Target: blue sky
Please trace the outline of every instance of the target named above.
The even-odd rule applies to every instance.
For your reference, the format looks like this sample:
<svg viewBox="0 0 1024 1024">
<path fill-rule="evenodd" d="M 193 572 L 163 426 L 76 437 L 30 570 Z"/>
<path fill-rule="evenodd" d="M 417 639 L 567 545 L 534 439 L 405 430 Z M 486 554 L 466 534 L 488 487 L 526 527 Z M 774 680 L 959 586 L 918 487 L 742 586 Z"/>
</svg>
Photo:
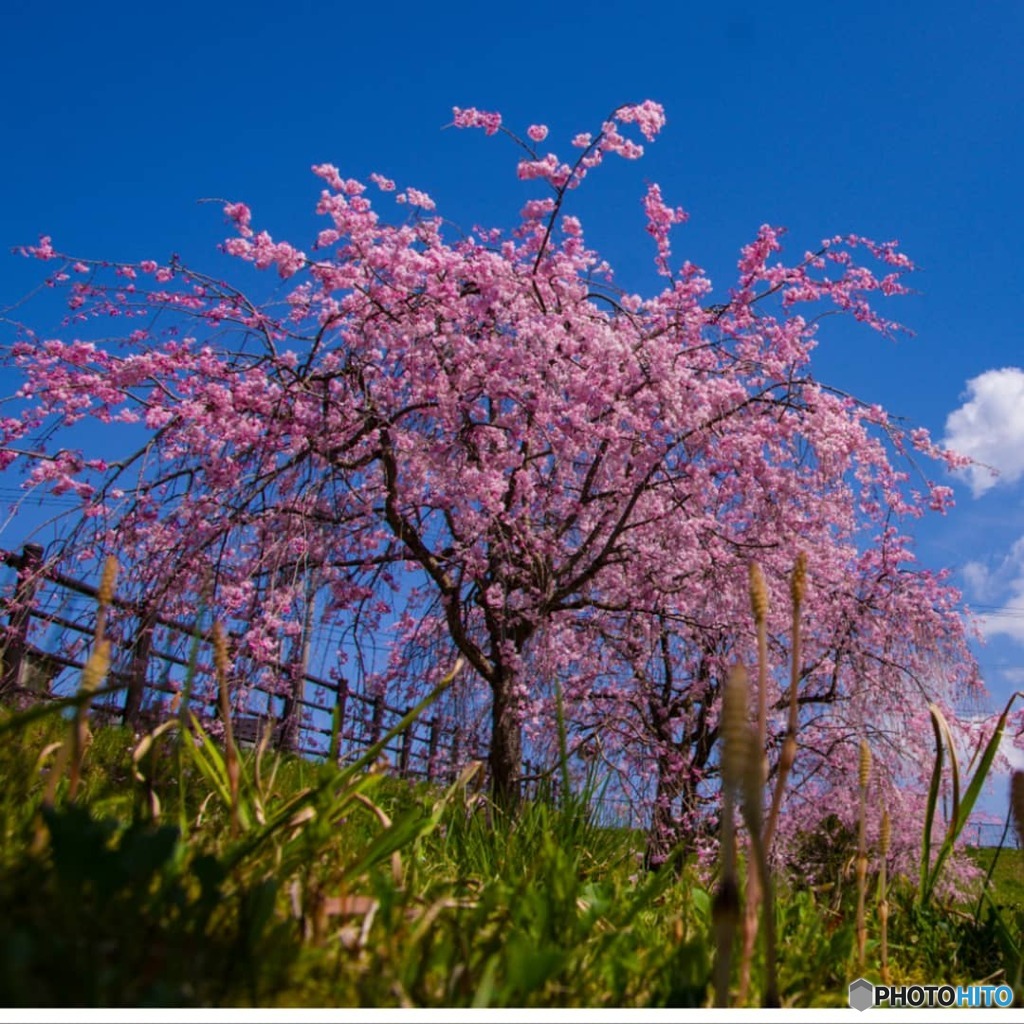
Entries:
<svg viewBox="0 0 1024 1024">
<path fill-rule="evenodd" d="M 816 367 L 819 377 L 922 425 L 1004 471 L 997 484 L 980 474 L 957 484 L 958 508 L 918 530 L 922 563 L 952 566 L 991 639 L 979 656 L 995 703 L 1024 681 L 1024 366 L 1020 325 L 1024 79 L 1020 66 L 1024 4 L 999 0 L 970 5 L 948 2 L 622 4 L 336 3 L 45 4 L 7 0 L 0 11 L 0 244 L 5 249 L 49 233 L 63 250 L 124 261 L 179 253 L 190 264 L 216 268 L 215 244 L 227 233 L 218 206 L 196 203 L 206 196 L 245 200 L 272 235 L 304 244 L 318 227 L 312 214 L 320 183 L 308 172 L 312 163 L 333 162 L 349 177 L 378 172 L 431 193 L 443 214 L 462 225 L 511 223 L 528 189 L 515 180 L 512 146 L 476 133 L 442 131 L 454 105 L 500 110 L 509 126 L 551 125 L 550 147 L 565 153 L 572 133 L 592 129 L 617 104 L 652 98 L 666 105 L 668 126 L 640 163 L 609 162 L 574 197 L 589 239 L 616 267 L 620 283 L 642 290 L 655 283 L 640 204 L 646 181 L 659 181 L 668 202 L 686 207 L 692 219 L 674 235 L 674 257 L 702 264 L 722 288 L 730 283 L 737 253 L 762 222 L 787 226 L 793 253 L 837 232 L 897 239 L 923 270 L 913 281 L 920 292 L 891 310 L 916 333 L 893 344 L 866 331 L 824 330 Z M 40 265 L 0 254 L 0 309 L 39 282 Z M 28 306 L 40 328 L 54 328 L 60 312 L 42 301 Z M 0 546 L 19 542 L 9 527 Z"/>
</svg>

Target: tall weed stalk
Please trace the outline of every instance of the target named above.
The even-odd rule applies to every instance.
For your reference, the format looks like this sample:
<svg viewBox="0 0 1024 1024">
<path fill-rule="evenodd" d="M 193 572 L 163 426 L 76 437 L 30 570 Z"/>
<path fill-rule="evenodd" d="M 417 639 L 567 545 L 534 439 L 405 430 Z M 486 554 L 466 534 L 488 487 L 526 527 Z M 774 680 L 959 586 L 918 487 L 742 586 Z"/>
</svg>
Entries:
<svg viewBox="0 0 1024 1024">
<path fill-rule="evenodd" d="M 952 732 L 940 708 L 933 703 L 928 707 L 935 736 L 936 752 L 926 806 L 918 888 L 918 903 L 924 905 L 931 899 L 944 866 L 972 812 L 991 769 L 1003 737 L 1007 720 L 1014 701 L 1024 695 L 1019 691 L 1012 694 L 999 718 L 995 729 L 985 744 L 979 743 L 968 766 L 968 772 L 977 763 L 972 778 L 961 796 L 960 768 Z M 936 854 L 932 859 L 932 834 L 941 787 L 945 760 L 949 756 L 952 791 L 952 802 L 946 832 Z"/>
</svg>

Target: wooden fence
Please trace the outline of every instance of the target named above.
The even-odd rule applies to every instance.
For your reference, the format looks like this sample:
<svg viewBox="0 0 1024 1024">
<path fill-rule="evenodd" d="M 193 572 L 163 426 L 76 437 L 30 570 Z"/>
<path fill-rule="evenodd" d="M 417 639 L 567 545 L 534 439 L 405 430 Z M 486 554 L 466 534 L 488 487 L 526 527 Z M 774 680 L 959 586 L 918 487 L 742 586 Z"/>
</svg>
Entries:
<svg viewBox="0 0 1024 1024">
<path fill-rule="evenodd" d="M 98 588 L 45 567 L 42 547 L 27 543 L 20 552 L 0 551 L 3 564 L 16 571 L 13 588 L 0 604 L 3 619 L 0 700 L 38 701 L 74 694 L 95 628 Z M 192 681 L 188 696 L 193 711 L 205 722 L 216 723 L 219 717 L 216 688 L 210 669 L 212 649 L 210 632 L 162 614 L 158 608 L 114 597 L 110 630 L 113 652 L 108 682 L 117 690 L 94 703 L 94 716 L 147 730 L 174 713 L 171 706 L 184 695 L 187 679 Z M 239 742 L 255 742 L 265 728 L 271 730 L 274 745 L 312 758 L 328 754 L 335 712 L 341 721 L 338 761 L 351 760 L 376 743 L 410 711 L 389 703 L 381 696 L 356 691 L 344 678 L 326 679 L 305 672 L 299 665 L 270 665 L 270 674 L 286 681 L 284 696 L 279 687 L 256 683 L 246 688 L 246 705 L 234 708 L 233 729 Z M 416 719 L 390 742 L 383 752 L 393 772 L 406 778 L 442 782 L 453 779 L 463 763 L 479 755 L 479 740 L 462 726 L 435 715 Z M 528 764 L 523 775 L 536 774 Z"/>
</svg>

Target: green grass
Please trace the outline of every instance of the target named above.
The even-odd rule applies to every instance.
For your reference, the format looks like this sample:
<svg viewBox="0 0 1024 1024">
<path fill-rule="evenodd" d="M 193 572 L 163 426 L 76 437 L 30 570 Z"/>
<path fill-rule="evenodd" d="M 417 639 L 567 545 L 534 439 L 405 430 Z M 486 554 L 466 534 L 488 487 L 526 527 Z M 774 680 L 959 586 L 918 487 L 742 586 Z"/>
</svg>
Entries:
<svg viewBox="0 0 1024 1024">
<path fill-rule="evenodd" d="M 700 1001 L 707 958 L 685 956 L 687 935 L 702 936 L 707 911 L 682 904 L 667 875 L 637 882 L 635 853 L 615 831 L 596 828 L 578 809 L 529 804 L 514 822 L 457 787 L 445 792 L 286 757 L 250 757 L 243 766 L 238 830 L 232 835 L 230 802 L 217 776 L 219 752 L 188 735 L 180 748 L 173 736 L 134 765 L 135 737 L 116 728 L 99 732 L 86 759 L 77 802 L 65 803 L 63 780 L 51 809 L 41 807 L 66 726 L 54 719 L 9 734 L 0 754 L 0 858 L 0 999 L 6 1005 L 606 1005 Z"/>
<path fill-rule="evenodd" d="M 970 855 L 980 868 L 987 873 L 995 860 L 990 883 L 993 901 L 1000 906 L 1018 906 L 1024 908 L 1024 849 L 984 847 L 971 850 Z"/>
<path fill-rule="evenodd" d="M 138 740 L 124 729 L 99 729 L 86 756 L 77 800 L 68 802 L 66 778 L 56 775 L 52 809 L 43 805 L 68 727 L 55 716 L 11 729 L 0 714 L 0 1004 L 95 1006 L 434 1006 L 699 1007 L 711 1004 L 712 943 L 710 884 L 690 865 L 677 863 L 652 875 L 641 871 L 642 836 L 594 825 L 581 800 L 560 806 L 534 801 L 513 821 L 461 783 L 444 790 L 277 755 L 244 754 L 237 795 L 232 796 L 226 753 L 194 728 L 180 738 L 172 728 L 138 758 Z M 853 894 L 823 896 L 782 877 L 778 888 L 779 988 L 784 1006 L 844 1006 L 853 967 Z M 895 979 L 973 982 L 1010 963 L 1003 932 L 1019 927 L 1008 918 L 917 907 L 910 889 L 894 896 L 890 938 Z M 1003 852 L 996 876 L 999 901 L 1020 894 L 1020 857 Z M 867 960 L 877 956 L 877 935 L 872 924 Z"/>
</svg>

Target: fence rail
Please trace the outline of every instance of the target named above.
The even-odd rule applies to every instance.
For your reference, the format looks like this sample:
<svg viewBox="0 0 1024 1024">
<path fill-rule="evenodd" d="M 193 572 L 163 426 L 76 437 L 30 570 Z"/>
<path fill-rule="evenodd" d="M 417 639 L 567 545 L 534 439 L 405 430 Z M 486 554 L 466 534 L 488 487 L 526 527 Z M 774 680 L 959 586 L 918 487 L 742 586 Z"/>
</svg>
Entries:
<svg viewBox="0 0 1024 1024">
<path fill-rule="evenodd" d="M 77 688 L 96 623 L 98 587 L 48 568 L 40 545 L 27 544 L 19 551 L 0 550 L 0 563 L 15 572 L 15 580 L 0 592 L 0 701 L 38 702 L 70 696 Z M 186 699 L 199 719 L 216 729 L 220 720 L 219 701 L 214 680 L 211 631 L 163 613 L 157 606 L 114 596 L 110 604 L 117 613 L 107 631 L 114 649 L 109 680 L 116 691 L 93 703 L 92 713 L 98 720 L 148 730 L 176 713 L 176 702 Z M 276 748 L 318 759 L 329 755 L 335 713 L 340 721 L 338 761 L 352 762 L 394 728 L 411 709 L 353 687 L 342 675 L 330 680 L 306 671 L 301 665 L 278 663 L 264 667 L 263 675 L 249 685 L 240 687 L 231 722 L 238 743 L 255 744 L 267 733 Z M 390 772 L 406 779 L 449 783 L 469 760 L 485 760 L 484 745 L 475 732 L 461 721 L 435 714 L 415 720 L 393 738 L 381 752 Z M 599 800 L 601 817 L 630 827 L 643 826 L 633 802 L 604 796 Z M 998 846 L 1003 830 L 1001 825 L 971 822 L 965 829 L 965 840 L 978 846 Z M 557 786 L 558 778 L 527 759 L 520 774 L 525 796 L 535 795 L 544 781 Z M 1018 845 L 1012 827 L 1006 837 L 1007 845 Z"/>
<path fill-rule="evenodd" d="M 0 560 L 16 573 L 13 589 L 0 603 L 2 665 L 0 698 L 40 701 L 69 695 L 76 687 L 95 628 L 98 588 L 45 566 L 42 546 L 27 543 L 20 552 L 0 551 Z M 115 596 L 110 604 L 115 613 L 108 631 L 113 650 L 109 680 L 118 690 L 94 705 L 93 714 L 101 719 L 147 730 L 174 713 L 173 704 L 187 698 L 198 718 L 215 726 L 219 719 L 218 697 L 212 671 L 212 636 L 210 631 L 165 614 L 157 607 Z M 344 677 L 328 680 L 305 671 L 301 665 L 276 663 L 265 667 L 257 680 L 238 691 L 246 696 L 233 710 L 232 726 L 239 742 L 253 743 L 268 729 L 275 746 L 309 757 L 325 757 L 329 752 L 334 715 L 340 720 L 338 756 L 340 762 L 352 760 L 380 741 L 411 710 L 352 687 Z M 474 735 L 467 735 L 461 725 L 436 716 L 418 718 L 391 740 L 382 753 L 392 772 L 406 778 L 443 782 L 453 780 L 464 761 L 478 754 Z"/>
<path fill-rule="evenodd" d="M 962 833 L 967 844 L 980 848 L 996 847 L 1001 845 L 1010 848 L 1020 848 L 1019 836 L 1012 825 L 1008 828 L 1003 824 L 990 822 L 968 822 Z"/>
</svg>

